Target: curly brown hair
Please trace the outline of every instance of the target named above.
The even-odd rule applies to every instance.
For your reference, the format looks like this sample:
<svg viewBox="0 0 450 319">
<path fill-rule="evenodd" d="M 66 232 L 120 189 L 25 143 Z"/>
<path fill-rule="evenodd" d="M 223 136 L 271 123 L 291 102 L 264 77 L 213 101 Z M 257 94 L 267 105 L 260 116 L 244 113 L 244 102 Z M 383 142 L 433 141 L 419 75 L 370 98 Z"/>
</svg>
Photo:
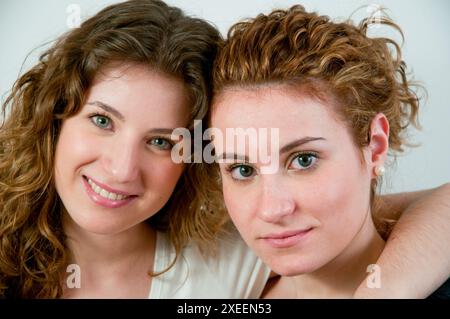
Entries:
<svg viewBox="0 0 450 319">
<path fill-rule="evenodd" d="M 275 10 L 268 15 L 260 14 L 256 18 L 237 23 L 228 31 L 228 37 L 219 50 L 213 70 L 214 96 L 220 96 L 220 92 L 232 87 L 250 88 L 272 83 L 291 85 L 316 98 L 336 102 L 338 115 L 348 125 L 356 145 L 363 147 L 369 144 L 371 120 L 379 113 L 383 113 L 388 119 L 390 126 L 389 140 L 391 156 L 403 151 L 402 146 L 406 145 L 405 129 L 411 124 L 419 128 L 418 117 L 419 100 L 414 88 L 419 87 L 408 78 L 400 47 L 394 40 L 382 37 L 369 37 L 367 33 L 370 26 L 374 24 L 389 26 L 398 31 L 403 38 L 402 30 L 385 15 L 378 17 L 373 16 L 366 18 L 356 25 L 349 20 L 341 23 L 333 22 L 329 17 L 306 11 L 304 7 L 297 5 L 285 10 Z M 377 181 L 373 180 L 371 191 L 372 204 L 374 204 Z M 378 229 L 383 226 L 377 224 Z"/>
<path fill-rule="evenodd" d="M 134 0 L 107 7 L 91 18 L 59 38 L 40 58 L 37 64 L 17 80 L 2 108 L 5 119 L 0 129 L 0 298 L 56 298 L 62 295 L 61 275 L 67 264 L 68 254 L 61 222 L 61 213 L 64 208 L 55 189 L 53 171 L 55 147 L 62 121 L 76 114 L 84 103 L 85 95 L 96 73 L 106 64 L 115 61 L 145 64 L 155 69 L 183 80 L 189 92 L 192 104 L 190 123 L 205 116 L 211 97 L 211 69 L 221 36 L 213 26 L 203 20 L 189 17 L 176 7 L 171 7 L 159 0 Z M 191 239 L 204 244 L 212 241 L 221 224 L 222 217 L 205 209 L 204 203 L 208 195 L 197 187 L 203 177 L 200 164 L 188 165 L 179 181 L 171 198 L 162 210 L 149 221 L 154 227 L 166 230 L 178 254 L 184 245 Z"/>
</svg>

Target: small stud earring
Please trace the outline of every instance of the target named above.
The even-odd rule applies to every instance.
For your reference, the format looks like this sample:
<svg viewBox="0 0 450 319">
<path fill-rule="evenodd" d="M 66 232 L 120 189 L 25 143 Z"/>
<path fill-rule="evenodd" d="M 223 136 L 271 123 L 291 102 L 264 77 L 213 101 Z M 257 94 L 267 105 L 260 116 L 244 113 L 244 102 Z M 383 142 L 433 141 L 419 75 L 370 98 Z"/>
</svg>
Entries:
<svg viewBox="0 0 450 319">
<path fill-rule="evenodd" d="M 383 176 L 385 173 L 385 167 L 382 165 L 378 166 L 376 166 L 375 169 L 375 175 L 378 176 Z"/>
</svg>

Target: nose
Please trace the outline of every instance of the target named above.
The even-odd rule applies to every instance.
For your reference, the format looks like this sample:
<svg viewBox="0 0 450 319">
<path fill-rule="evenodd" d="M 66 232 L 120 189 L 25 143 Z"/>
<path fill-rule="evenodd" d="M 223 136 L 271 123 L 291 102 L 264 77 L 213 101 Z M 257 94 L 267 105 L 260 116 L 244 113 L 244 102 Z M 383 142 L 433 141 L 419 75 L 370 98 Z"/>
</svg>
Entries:
<svg viewBox="0 0 450 319">
<path fill-rule="evenodd" d="M 137 179 L 139 170 L 139 143 L 130 141 L 129 138 L 126 142 L 124 139 L 116 139 L 108 143 L 103 160 L 103 165 L 107 173 L 112 177 L 114 182 L 125 183 L 133 181 Z"/>
<path fill-rule="evenodd" d="M 296 203 L 288 186 L 283 184 L 279 179 L 274 176 L 272 177 L 267 177 L 263 184 L 258 212 L 261 219 L 269 223 L 275 223 L 280 222 L 284 218 L 294 213 L 296 207 Z"/>
</svg>

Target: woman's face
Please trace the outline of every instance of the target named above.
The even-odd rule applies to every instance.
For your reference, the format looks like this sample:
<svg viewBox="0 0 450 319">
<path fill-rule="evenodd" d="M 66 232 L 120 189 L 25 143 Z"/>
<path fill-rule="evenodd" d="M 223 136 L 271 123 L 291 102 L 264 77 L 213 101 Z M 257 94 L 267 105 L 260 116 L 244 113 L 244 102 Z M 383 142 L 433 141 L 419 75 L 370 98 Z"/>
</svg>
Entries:
<svg viewBox="0 0 450 319">
<path fill-rule="evenodd" d="M 169 199 L 184 167 L 171 161 L 171 147 L 173 142 L 170 138 L 173 129 L 186 126 L 188 119 L 188 101 L 186 89 L 181 81 L 152 70 L 145 66 L 134 65 L 110 66 L 100 71 L 87 95 L 86 102 L 79 113 L 63 122 L 56 149 L 55 162 L 55 178 L 56 188 L 61 199 L 72 220 L 79 226 L 89 232 L 101 234 L 114 234 L 128 229 L 147 219 L 159 211 Z"/>
<path fill-rule="evenodd" d="M 246 153 L 238 153 L 227 143 L 214 142 L 217 156 L 225 153 L 230 162 L 220 164 L 225 202 L 232 220 L 249 246 L 276 272 L 283 275 L 296 275 L 316 270 L 341 254 L 358 235 L 366 224 L 371 221 L 369 214 L 370 190 L 373 166 L 363 163 L 360 151 L 355 145 L 348 130 L 333 111 L 334 106 L 325 104 L 287 87 L 273 85 L 252 89 L 239 88 L 226 90 L 217 97 L 213 106 L 212 126 L 225 132 L 226 128 L 279 128 L 279 147 L 272 151 L 279 155 L 279 170 L 273 174 L 261 174 L 259 159 L 234 160 L 232 154 L 239 159 L 251 153 L 257 145 L 246 144 Z M 363 158 L 370 157 L 368 150 L 363 149 Z"/>
</svg>

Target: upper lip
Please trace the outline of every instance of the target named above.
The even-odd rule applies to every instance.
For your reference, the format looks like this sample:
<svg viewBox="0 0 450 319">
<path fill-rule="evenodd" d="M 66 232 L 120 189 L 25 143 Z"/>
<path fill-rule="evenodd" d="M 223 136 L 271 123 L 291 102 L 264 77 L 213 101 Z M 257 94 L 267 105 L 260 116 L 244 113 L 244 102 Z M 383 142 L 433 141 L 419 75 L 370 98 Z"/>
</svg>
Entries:
<svg viewBox="0 0 450 319">
<path fill-rule="evenodd" d="M 308 227 L 306 228 L 295 230 L 291 230 L 279 233 L 272 233 L 265 235 L 261 236 L 260 238 L 265 239 L 280 239 L 294 236 L 304 232 L 308 231 L 313 228 L 312 227 Z"/>
<path fill-rule="evenodd" d="M 100 182 L 88 176 L 84 175 L 85 178 L 88 179 L 92 180 L 95 184 L 109 192 L 125 196 L 137 196 L 137 195 L 130 192 L 119 190 L 112 188 L 107 185 Z"/>
</svg>

